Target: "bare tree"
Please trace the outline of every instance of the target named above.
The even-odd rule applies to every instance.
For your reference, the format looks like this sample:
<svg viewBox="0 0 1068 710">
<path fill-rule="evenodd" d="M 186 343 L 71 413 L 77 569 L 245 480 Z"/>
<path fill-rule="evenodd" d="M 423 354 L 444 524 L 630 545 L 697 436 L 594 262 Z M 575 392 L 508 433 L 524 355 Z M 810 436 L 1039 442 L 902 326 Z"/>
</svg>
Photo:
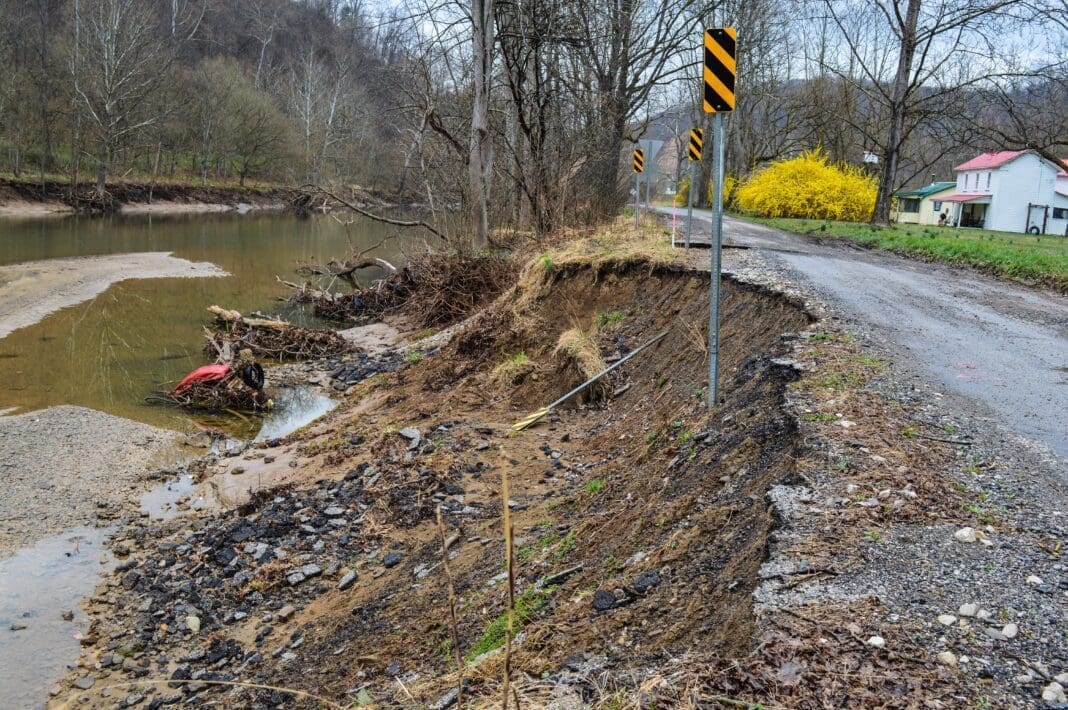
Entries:
<svg viewBox="0 0 1068 710">
<path fill-rule="evenodd" d="M 892 194 L 899 186 L 902 157 L 909 137 L 932 116 L 938 116 L 956 104 L 949 99 L 993 72 L 1008 50 L 1004 38 L 1012 35 L 1013 29 L 1048 19 L 1037 3 L 1015 0 L 822 0 L 823 10 L 844 41 L 845 53 L 826 56 L 824 66 L 859 89 L 871 115 L 879 115 L 879 127 L 870 135 L 881 158 L 878 192 L 872 222 L 889 223 Z"/>
<path fill-rule="evenodd" d="M 153 90 L 156 81 L 164 72 L 171 58 L 164 45 L 155 33 L 155 20 L 146 4 L 133 0 L 98 0 L 83 6 L 77 18 L 76 51 L 79 60 L 69 63 L 74 90 L 97 135 L 97 192 L 102 195 L 105 190 L 105 182 L 120 141 L 152 123 L 156 116 L 140 112 L 146 96 Z"/>
<path fill-rule="evenodd" d="M 472 247 L 476 250 L 484 248 L 488 240 L 489 224 L 489 202 L 493 165 L 493 143 L 489 119 L 495 49 L 496 45 L 495 34 L 494 0 L 471 0 L 472 37 L 472 107 L 468 164 L 472 233 Z"/>
</svg>

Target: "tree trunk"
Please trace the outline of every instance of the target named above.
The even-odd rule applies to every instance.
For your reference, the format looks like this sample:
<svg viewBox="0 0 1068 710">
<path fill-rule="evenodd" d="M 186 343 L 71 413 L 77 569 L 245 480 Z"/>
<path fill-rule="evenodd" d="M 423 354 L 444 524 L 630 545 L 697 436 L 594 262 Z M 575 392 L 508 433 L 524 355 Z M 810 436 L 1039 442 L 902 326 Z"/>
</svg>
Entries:
<svg viewBox="0 0 1068 710">
<path fill-rule="evenodd" d="M 488 240 L 489 223 L 488 206 L 493 155 L 492 139 L 489 128 L 489 97 L 492 78 L 494 39 L 494 0 L 472 0 L 474 85 L 470 142 L 469 168 L 470 216 L 472 227 L 471 245 L 476 251 L 484 248 Z"/>
<path fill-rule="evenodd" d="M 922 0 L 909 0 L 904 25 L 901 30 L 898 64 L 893 84 L 891 88 L 890 117 L 890 124 L 885 145 L 879 184 L 874 211 L 871 220 L 873 224 L 889 225 L 892 197 L 896 182 L 902 144 L 904 139 L 904 128 L 908 103 L 909 84 L 916 47 L 917 24 Z"/>
</svg>

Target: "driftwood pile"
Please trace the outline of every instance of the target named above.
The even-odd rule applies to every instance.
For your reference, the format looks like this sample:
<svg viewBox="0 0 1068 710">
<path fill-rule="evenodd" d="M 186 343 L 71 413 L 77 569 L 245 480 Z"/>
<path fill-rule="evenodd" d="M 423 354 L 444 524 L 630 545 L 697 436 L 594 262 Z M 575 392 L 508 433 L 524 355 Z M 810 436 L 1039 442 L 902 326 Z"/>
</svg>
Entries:
<svg viewBox="0 0 1068 710">
<path fill-rule="evenodd" d="M 509 260 L 493 256 L 460 254 L 444 255 L 427 253 L 413 257 L 405 267 L 398 269 L 382 259 L 331 261 L 324 267 L 304 266 L 301 272 L 350 278 L 355 270 L 371 266 L 382 266 L 389 271 L 388 276 L 349 293 L 339 294 L 286 282 L 281 282 L 295 291 L 292 300 L 313 304 L 314 315 L 331 320 L 345 322 L 366 322 L 379 319 L 391 312 L 403 311 L 422 327 L 436 327 L 448 325 L 463 319 L 497 295 L 513 282 L 514 268 Z"/>
<path fill-rule="evenodd" d="M 210 356 L 216 357 L 225 362 L 232 361 L 234 353 L 248 349 L 255 357 L 280 361 L 289 360 L 301 360 L 337 356 L 354 351 L 352 344 L 335 331 L 306 329 L 280 320 L 257 318 L 245 318 L 238 312 L 212 305 L 208 310 L 216 316 L 211 329 L 205 329 L 207 341 L 204 351 Z"/>
<path fill-rule="evenodd" d="M 252 412 L 264 411 L 270 408 L 270 400 L 263 390 L 255 390 L 244 383 L 236 371 L 232 371 L 224 380 L 220 381 L 193 384 L 179 393 L 175 391 L 159 392 L 148 398 L 148 402 L 181 407 L 186 409 L 219 412 L 225 411 Z"/>
</svg>

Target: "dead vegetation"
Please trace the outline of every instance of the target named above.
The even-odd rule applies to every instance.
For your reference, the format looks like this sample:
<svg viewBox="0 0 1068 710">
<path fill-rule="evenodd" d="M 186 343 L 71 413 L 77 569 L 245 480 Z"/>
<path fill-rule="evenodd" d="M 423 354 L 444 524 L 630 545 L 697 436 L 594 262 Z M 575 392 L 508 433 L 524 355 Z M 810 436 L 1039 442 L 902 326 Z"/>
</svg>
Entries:
<svg viewBox="0 0 1068 710">
<path fill-rule="evenodd" d="M 514 277 L 514 265 L 507 256 L 461 253 L 443 254 L 427 252 L 412 256 L 403 268 L 398 269 L 389 265 L 388 274 L 365 287 L 346 293 L 334 293 L 288 283 L 295 292 L 292 298 L 300 303 L 313 303 L 315 315 L 334 321 L 364 323 L 392 315 L 402 315 L 416 326 L 423 328 L 450 325 L 467 317 L 510 285 Z M 356 269 L 375 264 L 365 260 L 332 262 L 326 268 L 334 275 L 352 274 Z"/>
<path fill-rule="evenodd" d="M 228 363 L 239 350 L 249 350 L 254 357 L 279 361 L 308 359 L 335 356 L 353 352 L 354 346 L 335 331 L 306 329 L 280 320 L 260 318 L 246 318 L 236 311 L 211 306 L 208 310 L 216 316 L 211 329 L 206 329 L 205 353 Z"/>
</svg>

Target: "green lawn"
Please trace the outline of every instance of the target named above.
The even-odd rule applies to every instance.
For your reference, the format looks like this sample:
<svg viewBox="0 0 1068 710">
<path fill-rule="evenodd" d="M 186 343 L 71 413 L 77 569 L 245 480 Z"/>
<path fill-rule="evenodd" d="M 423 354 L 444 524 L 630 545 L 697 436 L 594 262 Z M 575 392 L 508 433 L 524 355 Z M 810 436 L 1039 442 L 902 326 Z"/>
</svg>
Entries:
<svg viewBox="0 0 1068 710">
<path fill-rule="evenodd" d="M 845 239 L 867 246 L 928 259 L 973 266 L 1000 276 L 1049 286 L 1063 292 L 1068 292 L 1068 237 L 1048 235 L 1039 236 L 965 228 L 958 229 L 933 226 L 897 224 L 887 228 L 867 224 L 799 219 L 746 217 L 746 219 L 795 233 L 812 236 Z"/>
</svg>

